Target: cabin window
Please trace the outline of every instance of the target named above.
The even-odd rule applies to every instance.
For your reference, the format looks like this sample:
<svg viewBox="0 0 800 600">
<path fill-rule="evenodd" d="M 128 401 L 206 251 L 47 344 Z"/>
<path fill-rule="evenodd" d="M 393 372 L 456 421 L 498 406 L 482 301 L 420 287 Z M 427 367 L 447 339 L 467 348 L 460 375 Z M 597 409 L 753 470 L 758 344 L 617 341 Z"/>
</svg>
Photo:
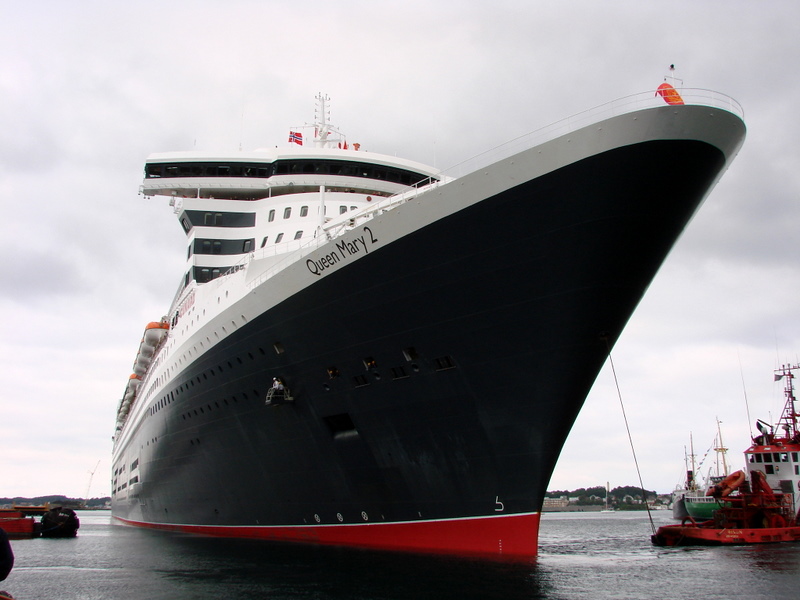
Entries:
<svg viewBox="0 0 800 600">
<path fill-rule="evenodd" d="M 276 238 L 275 243 L 277 244 L 281 242 L 283 238 L 284 233 L 279 233 Z"/>
<path fill-rule="evenodd" d="M 222 245 L 221 241 L 217 240 L 213 240 L 213 249 L 212 253 L 215 254 L 220 254 L 222 249 Z"/>
<path fill-rule="evenodd" d="M 767 475 L 771 475 L 774 474 L 774 467 L 772 464 L 769 464 L 765 465 L 765 472 Z"/>
<path fill-rule="evenodd" d="M 225 212 L 227 213 L 211 213 L 209 212 L 188 210 L 184 212 L 184 217 L 190 225 L 198 225 L 228 227 L 251 227 L 255 225 L 255 213 Z"/>
<path fill-rule="evenodd" d="M 403 366 L 400 366 L 391 368 L 392 375 L 392 379 L 398 379 L 405 378 L 409 376 L 405 370 Z"/>
<path fill-rule="evenodd" d="M 450 369 L 455 368 L 455 364 L 450 356 L 443 356 L 438 358 L 434 359 L 434 367 L 436 371 L 441 371 Z"/>
<path fill-rule="evenodd" d="M 776 462 L 780 462 L 780 454 L 778 453 L 774 453 L 773 456 L 773 462 L 778 463 Z"/>
<path fill-rule="evenodd" d="M 340 206 L 339 209 L 339 214 L 343 214 L 347 212 L 347 207 L 345 206 Z"/>
<path fill-rule="evenodd" d="M 351 206 L 350 209 L 352 211 L 357 209 L 357 206 Z"/>
<path fill-rule="evenodd" d="M 308 206 L 302 206 L 300 210 L 300 216 L 302 217 L 306 217 L 308 214 Z"/>
<path fill-rule="evenodd" d="M 244 241 L 242 249 L 243 253 L 247 253 L 251 251 L 253 243 L 253 239 L 249 239 Z"/>
<path fill-rule="evenodd" d="M 264 248 L 267 242 L 268 238 L 268 236 L 265 236 L 263 239 L 261 246 L 261 248 Z"/>
<path fill-rule="evenodd" d="M 792 461 L 794 462 L 798 462 L 798 453 L 796 452 L 792 452 Z"/>
<path fill-rule="evenodd" d="M 284 211 L 283 218 L 285 219 L 289 219 L 291 216 L 291 207 L 286 207 Z"/>
<path fill-rule="evenodd" d="M 268 220 L 270 222 L 274 221 L 275 217 L 275 210 L 273 209 L 269 211 Z"/>
<path fill-rule="evenodd" d="M 300 230 L 296 232 L 294 238 L 296 240 L 300 239 L 302 236 L 303 232 L 304 231 Z"/>
<path fill-rule="evenodd" d="M 788 453 L 782 453 L 780 454 L 781 462 L 788 462 Z"/>
<path fill-rule="evenodd" d="M 761 463 L 763 462 L 761 454 L 756 454 L 755 457 L 756 463 Z"/>
</svg>

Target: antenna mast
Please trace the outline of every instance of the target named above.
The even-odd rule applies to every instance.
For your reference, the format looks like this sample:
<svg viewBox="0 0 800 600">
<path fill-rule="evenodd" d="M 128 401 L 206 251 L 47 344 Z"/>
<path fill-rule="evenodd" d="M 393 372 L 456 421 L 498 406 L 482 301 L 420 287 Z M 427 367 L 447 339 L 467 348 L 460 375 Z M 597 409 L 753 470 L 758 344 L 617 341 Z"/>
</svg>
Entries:
<svg viewBox="0 0 800 600">
<path fill-rule="evenodd" d="M 784 390 L 786 399 L 782 414 L 778 422 L 778 429 L 783 429 L 785 438 L 793 442 L 800 441 L 800 432 L 798 432 L 797 420 L 798 414 L 796 411 L 793 381 L 795 377 L 792 371 L 800 369 L 800 364 L 790 365 L 782 365 L 780 369 L 775 370 L 774 380 L 778 381 L 785 377 L 786 379 Z"/>
</svg>

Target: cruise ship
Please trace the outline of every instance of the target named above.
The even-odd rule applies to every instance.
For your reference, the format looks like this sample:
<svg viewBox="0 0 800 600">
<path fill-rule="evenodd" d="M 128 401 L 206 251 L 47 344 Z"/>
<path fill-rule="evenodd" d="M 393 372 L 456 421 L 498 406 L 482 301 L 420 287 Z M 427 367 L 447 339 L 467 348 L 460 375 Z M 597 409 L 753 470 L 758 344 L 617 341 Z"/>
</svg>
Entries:
<svg viewBox="0 0 800 600">
<path fill-rule="evenodd" d="M 564 442 L 601 367 L 674 243 L 737 153 L 746 135 L 741 106 L 728 96 L 705 90 L 662 88 L 625 97 L 518 138 L 447 171 L 362 149 L 331 125 L 327 97 L 320 95 L 313 125 L 291 129 L 285 148 L 219 153 L 192 151 L 155 154 L 147 157 L 140 194 L 170 203 L 187 237 L 186 264 L 174 300 L 146 326 L 118 407 L 113 449 L 112 510 L 117 523 L 178 532 L 519 561 L 535 558 L 542 499 Z"/>
</svg>

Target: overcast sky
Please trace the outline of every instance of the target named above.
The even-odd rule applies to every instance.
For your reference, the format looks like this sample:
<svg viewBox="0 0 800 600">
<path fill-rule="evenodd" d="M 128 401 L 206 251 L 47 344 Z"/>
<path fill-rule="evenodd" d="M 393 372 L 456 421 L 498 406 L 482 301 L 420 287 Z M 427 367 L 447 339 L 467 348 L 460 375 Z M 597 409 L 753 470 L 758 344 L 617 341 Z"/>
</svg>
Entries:
<svg viewBox="0 0 800 600">
<path fill-rule="evenodd" d="M 230 151 L 285 144 L 289 128 L 313 120 L 314 96 L 322 91 L 331 97 L 332 122 L 366 150 L 396 155 L 445 168 L 517 136 L 606 101 L 658 87 L 671 63 L 686 87 L 707 88 L 730 94 L 743 105 L 749 133 L 742 150 L 670 255 L 615 348 L 613 358 L 645 488 L 667 492 L 681 480 L 690 432 L 700 456 L 711 446 L 718 416 L 731 461 L 738 467 L 750 437 L 745 397 L 752 417 L 775 421 L 782 405 L 782 386 L 773 383 L 772 369 L 800 356 L 798 233 L 800 202 L 799 36 L 800 4 L 794 0 L 756 2 L 740 0 L 547 2 L 533 0 L 278 2 L 264 0 L 99 2 L 3 2 L 0 81 L 0 247 L 5 258 L 0 287 L 0 496 L 53 494 L 109 496 L 111 440 L 117 407 L 145 324 L 164 315 L 183 274 L 186 238 L 166 200 L 138 196 L 145 157 L 152 152 L 193 149 Z M 568 441 L 548 489 L 635 484 L 638 480 L 611 370 L 603 369 Z M 652 186 L 671 186 L 669 172 Z"/>
</svg>

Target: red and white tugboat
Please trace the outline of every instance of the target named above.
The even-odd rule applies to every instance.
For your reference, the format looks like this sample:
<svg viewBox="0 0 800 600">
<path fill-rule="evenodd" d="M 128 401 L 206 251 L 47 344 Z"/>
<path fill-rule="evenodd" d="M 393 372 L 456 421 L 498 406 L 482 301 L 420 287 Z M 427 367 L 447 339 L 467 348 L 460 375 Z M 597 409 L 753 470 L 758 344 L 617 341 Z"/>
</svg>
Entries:
<svg viewBox="0 0 800 600">
<path fill-rule="evenodd" d="M 794 371 L 800 369 L 800 364 L 783 366 L 775 372 L 775 381 L 785 380 L 785 405 L 777 425 L 773 427 L 759 420 L 757 424 L 760 435 L 754 437 L 752 445 L 745 451 L 746 469 L 749 475 L 749 482 L 743 470 L 733 473 L 711 491 L 714 496 L 725 497 L 726 505 L 716 510 L 711 520 L 700 523 L 688 516 L 679 524 L 660 527 L 652 537 L 652 543 L 662 546 L 742 544 L 792 541 L 800 541 L 800 523 L 797 515 L 800 504 L 800 438 L 793 383 Z"/>
</svg>

